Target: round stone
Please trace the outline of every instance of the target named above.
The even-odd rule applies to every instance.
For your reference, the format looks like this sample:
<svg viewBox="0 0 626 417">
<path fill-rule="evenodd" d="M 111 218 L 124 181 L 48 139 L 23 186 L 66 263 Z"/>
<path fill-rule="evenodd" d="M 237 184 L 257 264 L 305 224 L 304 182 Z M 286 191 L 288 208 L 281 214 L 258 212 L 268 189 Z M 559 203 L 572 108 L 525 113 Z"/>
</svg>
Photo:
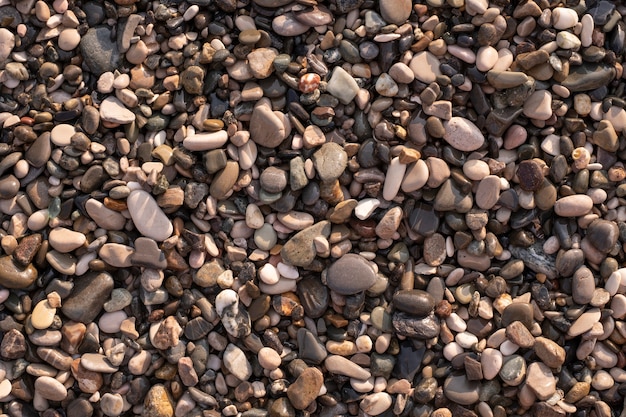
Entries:
<svg viewBox="0 0 626 417">
<path fill-rule="evenodd" d="M 326 278 L 328 286 L 334 291 L 340 294 L 347 295 L 352 295 L 368 289 L 376 282 L 376 273 L 367 260 L 361 256 L 356 254 L 346 254 L 333 263 L 327 270 Z"/>
</svg>

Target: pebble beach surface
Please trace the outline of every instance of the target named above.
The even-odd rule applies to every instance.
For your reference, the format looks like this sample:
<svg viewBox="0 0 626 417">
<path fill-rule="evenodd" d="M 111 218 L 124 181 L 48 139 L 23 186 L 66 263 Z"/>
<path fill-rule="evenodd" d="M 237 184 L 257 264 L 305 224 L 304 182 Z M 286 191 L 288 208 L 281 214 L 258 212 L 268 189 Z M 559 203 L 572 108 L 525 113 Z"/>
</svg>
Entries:
<svg viewBox="0 0 626 417">
<path fill-rule="evenodd" d="M 14 417 L 201 417 L 392 416 L 415 417 L 625 417 L 626 373 L 626 107 L 623 62 L 626 38 L 626 5 L 610 0 L 527 1 L 491 0 L 185 0 L 0 0 L 0 415 Z"/>
</svg>

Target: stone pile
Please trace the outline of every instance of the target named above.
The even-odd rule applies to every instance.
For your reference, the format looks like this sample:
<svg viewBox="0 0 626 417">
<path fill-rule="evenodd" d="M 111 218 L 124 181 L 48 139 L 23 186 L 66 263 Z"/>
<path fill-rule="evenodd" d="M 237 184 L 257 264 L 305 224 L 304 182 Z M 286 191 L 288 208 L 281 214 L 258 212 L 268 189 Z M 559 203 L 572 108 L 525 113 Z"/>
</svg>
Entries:
<svg viewBox="0 0 626 417">
<path fill-rule="evenodd" d="M 184 1 L 0 0 L 0 400 L 2 416 L 285 417 L 305 416 L 512 417 L 625 417 L 626 367 L 626 108 L 623 63 L 626 35 L 626 6 L 616 1 L 402 0 L 190 0 Z"/>
</svg>

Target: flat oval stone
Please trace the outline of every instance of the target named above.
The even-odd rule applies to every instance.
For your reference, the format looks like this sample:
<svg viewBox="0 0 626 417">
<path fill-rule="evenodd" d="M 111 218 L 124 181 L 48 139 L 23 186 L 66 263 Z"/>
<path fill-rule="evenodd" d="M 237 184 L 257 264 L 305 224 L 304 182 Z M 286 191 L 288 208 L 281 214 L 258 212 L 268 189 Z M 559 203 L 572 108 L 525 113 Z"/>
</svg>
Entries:
<svg viewBox="0 0 626 417">
<path fill-rule="evenodd" d="M 209 191 L 211 196 L 218 200 L 224 199 L 228 193 L 231 191 L 237 180 L 239 172 L 239 165 L 233 161 L 228 161 L 225 167 L 216 175 L 211 183 Z"/>
<path fill-rule="evenodd" d="M 559 198 L 554 205 L 554 209 L 556 214 L 562 217 L 578 217 L 587 214 L 593 206 L 593 200 L 589 196 L 582 194 L 577 194 Z"/>
<path fill-rule="evenodd" d="M 66 228 L 58 227 L 59 228 L 52 229 L 49 234 L 49 241 L 51 246 L 58 251 L 62 253 L 68 253 L 82 246 L 86 242 L 86 238 L 84 234 Z"/>
<path fill-rule="evenodd" d="M 598 308 L 594 308 L 585 312 L 573 322 L 570 328 L 568 329 L 567 334 L 573 337 L 578 336 L 586 332 L 592 328 L 594 324 L 600 321 L 601 316 L 601 312 Z"/>
<path fill-rule="evenodd" d="M 100 201 L 93 199 L 89 199 L 85 204 L 85 209 L 90 218 L 99 226 L 107 230 L 122 230 L 127 221 L 122 214 L 108 208 Z"/>
<path fill-rule="evenodd" d="M 338 355 L 329 355 L 324 362 L 326 369 L 330 372 L 340 375 L 346 376 L 360 380 L 367 380 L 371 376 L 370 372 L 346 358 Z"/>
<path fill-rule="evenodd" d="M 48 400 L 55 401 L 60 401 L 64 400 L 67 396 L 67 390 L 62 383 L 54 378 L 47 376 L 41 376 L 34 382 L 35 391 L 44 398 Z"/>
<path fill-rule="evenodd" d="M 168 238 L 173 233 L 173 226 L 171 222 L 158 205 L 155 199 L 147 192 L 143 190 L 133 190 L 127 199 L 128 210 L 138 231 L 145 236 L 160 242 Z"/>
<path fill-rule="evenodd" d="M 208 133 L 199 133 L 186 137 L 183 141 L 183 146 L 187 149 L 193 151 L 203 151 L 217 149 L 223 146 L 228 141 L 228 135 L 226 131 L 220 129 L 220 131 Z"/>
<path fill-rule="evenodd" d="M 328 268 L 326 277 L 328 286 L 334 291 L 340 294 L 347 295 L 352 295 L 368 289 L 376 282 L 376 273 L 367 260 L 361 256 L 356 254 L 346 254 L 340 258 Z"/>
<path fill-rule="evenodd" d="M 575 303 L 583 305 L 589 303 L 592 299 L 595 288 L 594 276 L 591 270 L 584 265 L 576 270 L 573 276 L 572 283 L 572 297 Z"/>
<path fill-rule="evenodd" d="M 47 300 L 43 300 L 36 304 L 31 316 L 31 322 L 34 328 L 42 330 L 46 329 L 52 325 L 56 312 L 56 308 L 52 307 Z"/>
<path fill-rule="evenodd" d="M 434 309 L 435 301 L 431 295 L 425 291 L 414 289 L 412 290 L 400 290 L 393 295 L 393 303 L 396 308 L 401 311 L 419 316 L 426 316 Z"/>
<path fill-rule="evenodd" d="M 10 256 L 0 257 L 0 285 L 1 285 L 7 288 L 16 289 L 23 289 L 29 287 L 36 279 L 38 275 L 38 272 L 32 264 L 29 264 L 25 267 L 21 267 L 14 262 Z"/>
<path fill-rule="evenodd" d="M 456 149 L 465 152 L 470 152 L 478 149 L 484 144 L 484 136 L 478 127 L 470 121 L 461 117 L 454 116 L 449 120 L 444 122 L 445 133 L 443 139 Z"/>
</svg>

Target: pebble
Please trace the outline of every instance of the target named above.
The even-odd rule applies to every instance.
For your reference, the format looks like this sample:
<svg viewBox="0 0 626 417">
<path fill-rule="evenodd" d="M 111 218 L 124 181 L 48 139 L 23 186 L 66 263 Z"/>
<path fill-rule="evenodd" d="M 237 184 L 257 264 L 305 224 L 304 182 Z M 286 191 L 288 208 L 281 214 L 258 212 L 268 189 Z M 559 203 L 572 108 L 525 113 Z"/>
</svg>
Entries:
<svg viewBox="0 0 626 417">
<path fill-rule="evenodd" d="M 376 282 L 376 276 L 375 272 L 367 260 L 361 256 L 356 254 L 346 254 L 330 266 L 327 271 L 326 278 L 328 287 L 339 294 L 348 295 L 356 294 L 369 288 Z M 346 277 L 351 275 L 352 279 L 347 280 Z"/>
<path fill-rule="evenodd" d="M 581 194 L 574 195 L 563 197 L 557 200 L 554 205 L 554 210 L 556 214 L 562 217 L 578 217 L 587 214 L 593 206 L 593 200 L 589 196 Z"/>
<path fill-rule="evenodd" d="M 130 193 L 127 199 L 128 210 L 136 227 L 143 235 L 156 241 L 162 241 L 168 238 L 173 233 L 173 225 L 158 205 L 156 201 L 148 192 L 141 190 L 135 190 Z"/>
<path fill-rule="evenodd" d="M 484 137 L 478 127 L 468 120 L 461 117 L 452 117 L 451 119 L 444 122 L 445 133 L 443 137 L 446 142 L 459 151 L 470 152 L 478 149 L 484 144 Z"/>
<path fill-rule="evenodd" d="M 127 108 L 121 101 L 114 97 L 108 97 L 100 104 L 100 117 L 102 121 L 104 121 L 119 124 L 128 124 L 134 121 L 136 117 L 134 113 Z"/>
<path fill-rule="evenodd" d="M 61 401 L 66 398 L 68 393 L 66 388 L 64 387 L 62 383 L 51 377 L 47 376 L 40 376 L 35 380 L 34 385 L 35 391 L 38 395 L 47 400 L 56 401 Z"/>
<path fill-rule="evenodd" d="M 475 381 L 468 381 L 466 377 L 462 375 L 450 376 L 445 380 L 443 387 L 444 394 L 449 400 L 462 405 L 470 405 L 475 403 L 479 400 L 480 384 Z"/>
<path fill-rule="evenodd" d="M 0 299 L 2 303 L 0 389 L 8 415 L 67 415 L 218 416 L 374 415 L 499 416 L 509 412 L 547 416 L 593 413 L 603 417 L 622 402 L 624 325 L 626 282 L 621 267 L 625 218 L 621 134 L 626 128 L 623 94 L 623 6 L 602 0 L 579 6 L 529 2 L 505 5 L 476 0 L 379 1 L 337 0 L 331 5 L 283 0 L 194 0 L 176 5 L 117 0 L 111 3 L 32 0 L 0 6 L 0 122 L 4 128 L 0 146 Z"/>
<path fill-rule="evenodd" d="M 354 78 L 341 67 L 336 67 L 331 74 L 326 87 L 327 91 L 338 99 L 344 104 L 349 104 L 357 95 L 359 91 L 359 87 Z"/>
<path fill-rule="evenodd" d="M 539 399 L 546 400 L 550 398 L 556 391 L 556 380 L 552 374 L 551 370 L 544 364 L 540 362 L 532 362 L 527 369 L 526 384 Z"/>
<path fill-rule="evenodd" d="M 323 374 L 316 368 L 311 367 L 303 370 L 292 385 L 291 384 L 287 390 L 287 395 L 294 408 L 298 410 L 304 410 L 316 399 L 319 394 L 324 382 Z"/>
</svg>

